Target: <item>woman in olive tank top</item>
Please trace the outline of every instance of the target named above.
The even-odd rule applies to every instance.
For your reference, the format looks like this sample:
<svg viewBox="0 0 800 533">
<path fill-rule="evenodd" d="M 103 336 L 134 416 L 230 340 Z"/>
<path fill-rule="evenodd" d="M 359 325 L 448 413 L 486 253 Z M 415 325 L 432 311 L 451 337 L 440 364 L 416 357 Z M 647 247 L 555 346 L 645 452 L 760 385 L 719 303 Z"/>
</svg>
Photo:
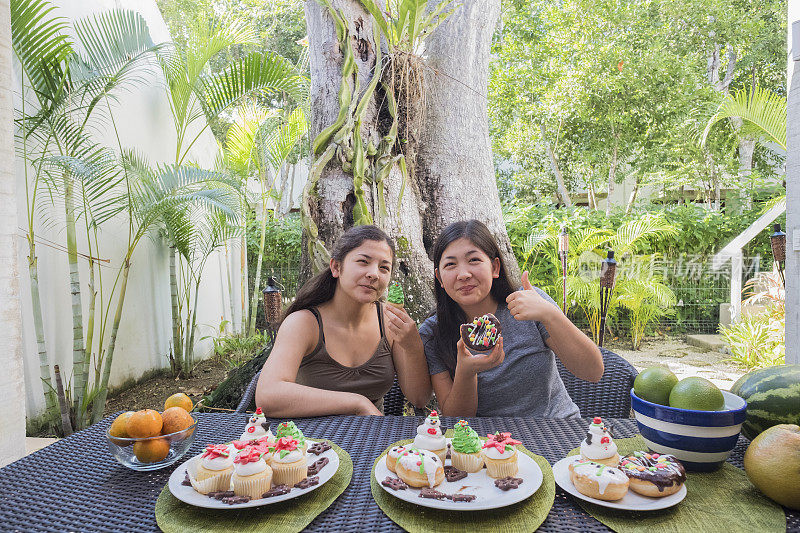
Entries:
<svg viewBox="0 0 800 533">
<path fill-rule="evenodd" d="M 329 267 L 306 283 L 299 291 L 294 302 L 286 311 L 271 353 L 263 367 L 256 391 L 256 404 L 270 417 L 297 417 L 339 414 L 381 415 L 383 395 L 391 388 L 396 373 L 402 392 L 414 406 L 423 407 L 431 396 L 431 385 L 422 343 L 416 324 L 403 309 L 381 304 L 379 300 L 390 280 L 395 257 L 394 245 L 387 235 L 375 226 L 358 226 L 346 231 L 335 244 Z"/>
</svg>

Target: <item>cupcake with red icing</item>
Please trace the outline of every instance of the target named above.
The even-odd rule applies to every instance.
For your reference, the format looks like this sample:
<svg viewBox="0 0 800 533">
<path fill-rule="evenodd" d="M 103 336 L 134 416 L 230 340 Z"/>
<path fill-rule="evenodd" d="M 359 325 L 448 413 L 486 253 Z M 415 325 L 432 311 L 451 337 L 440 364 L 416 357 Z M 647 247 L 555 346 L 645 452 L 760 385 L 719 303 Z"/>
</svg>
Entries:
<svg viewBox="0 0 800 533">
<path fill-rule="evenodd" d="M 515 476 L 518 472 L 518 452 L 515 446 L 522 443 L 511 438 L 510 432 L 496 433 L 487 435 L 487 440 L 482 447 L 482 454 L 487 470 L 488 475 L 493 478 L 502 478 L 510 476 Z"/>
<path fill-rule="evenodd" d="M 272 457 L 271 464 L 273 472 L 273 484 L 278 485 L 284 484 L 291 487 L 307 476 L 307 471 L 308 467 L 306 454 L 302 449 L 298 441 L 291 437 L 283 437 L 278 439 L 276 445 L 276 449 Z"/>
<path fill-rule="evenodd" d="M 266 462 L 264 449 L 254 446 L 246 446 L 235 457 L 233 463 L 234 471 L 231 477 L 231 483 L 236 496 L 247 496 L 253 499 L 261 498 L 263 494 L 270 489 L 273 475 L 271 467 Z"/>
<path fill-rule="evenodd" d="M 233 465 L 234 458 L 230 446 L 223 444 L 208 445 L 205 451 L 190 462 L 187 469 L 192 486 L 198 492 L 205 494 L 214 491 L 229 491 L 230 481 L 234 470 Z"/>
</svg>

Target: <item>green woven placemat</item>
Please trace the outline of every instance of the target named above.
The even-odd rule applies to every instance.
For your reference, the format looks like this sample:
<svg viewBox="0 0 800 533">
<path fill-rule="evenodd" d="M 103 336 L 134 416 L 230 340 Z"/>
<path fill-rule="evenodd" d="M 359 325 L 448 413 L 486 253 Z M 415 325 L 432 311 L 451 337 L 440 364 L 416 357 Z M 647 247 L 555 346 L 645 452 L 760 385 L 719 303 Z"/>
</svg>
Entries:
<svg viewBox="0 0 800 533">
<path fill-rule="evenodd" d="M 202 532 L 236 532 L 295 533 L 302 531 L 317 516 L 329 507 L 350 483 L 353 471 L 352 461 L 348 453 L 331 441 L 327 441 L 339 456 L 339 467 L 334 477 L 317 489 L 305 495 L 279 503 L 237 510 L 218 510 L 196 507 L 180 501 L 171 494 L 167 486 L 163 489 L 156 502 L 155 511 L 157 524 L 165 533 Z"/>
<path fill-rule="evenodd" d="M 659 511 L 637 512 L 613 510 L 575 498 L 579 505 L 596 519 L 619 533 L 646 531 L 650 533 L 682 533 L 688 531 L 703 533 L 707 532 L 744 533 L 777 531 L 784 532 L 786 528 L 785 515 L 781 507 L 765 497 L 750 483 L 745 472 L 726 462 L 718 471 L 709 473 L 689 472 L 686 480 L 687 496 L 679 505 Z M 648 449 L 641 435 L 633 438 L 615 439 L 620 456 Z M 580 450 L 576 447 L 568 455 L 576 455 Z"/>
<path fill-rule="evenodd" d="M 544 474 L 542 485 L 531 497 L 512 505 L 493 510 L 469 511 L 449 511 L 419 506 L 394 497 L 381 488 L 375 478 L 374 471 L 378 461 L 393 447 L 414 442 L 409 438 L 393 444 L 375 461 L 370 478 L 372 496 L 383 512 L 398 525 L 411 533 L 442 532 L 453 533 L 457 532 L 494 531 L 529 533 L 536 530 L 546 518 L 554 502 L 555 494 L 555 482 L 550 464 L 542 457 L 534 454 L 519 445 L 518 450 L 534 459 Z"/>
</svg>

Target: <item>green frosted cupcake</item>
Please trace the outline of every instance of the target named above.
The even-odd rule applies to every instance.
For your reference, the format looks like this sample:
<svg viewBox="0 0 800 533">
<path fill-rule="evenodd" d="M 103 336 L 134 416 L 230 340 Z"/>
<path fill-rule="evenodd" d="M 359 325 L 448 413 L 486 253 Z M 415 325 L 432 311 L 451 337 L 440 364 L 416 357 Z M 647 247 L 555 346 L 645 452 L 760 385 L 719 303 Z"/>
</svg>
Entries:
<svg viewBox="0 0 800 533">
<path fill-rule="evenodd" d="M 471 473 L 475 473 L 481 470 L 484 466 L 484 462 L 481 452 L 481 447 L 482 443 L 478 435 L 468 424 L 465 420 L 460 420 L 453 428 L 454 435 L 452 439 L 451 464 L 456 468 Z"/>
<path fill-rule="evenodd" d="M 285 421 L 278 425 L 275 437 L 276 441 L 283 437 L 290 437 L 298 441 L 300 449 L 304 452 L 306 451 L 308 446 L 305 437 L 293 421 Z"/>
<path fill-rule="evenodd" d="M 404 307 L 404 295 L 402 287 L 398 282 L 392 282 L 389 287 L 388 290 L 387 302 L 397 307 L 402 308 Z"/>
</svg>

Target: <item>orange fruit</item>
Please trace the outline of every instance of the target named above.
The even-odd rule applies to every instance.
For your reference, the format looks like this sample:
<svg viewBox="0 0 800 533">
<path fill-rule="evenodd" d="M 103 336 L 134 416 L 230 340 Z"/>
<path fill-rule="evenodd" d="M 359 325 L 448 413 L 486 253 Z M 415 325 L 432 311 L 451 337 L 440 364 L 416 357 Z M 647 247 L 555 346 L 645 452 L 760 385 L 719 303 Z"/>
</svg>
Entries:
<svg viewBox="0 0 800 533">
<path fill-rule="evenodd" d="M 129 436 L 127 432 L 127 421 L 134 412 L 132 411 L 126 411 L 118 416 L 112 423 L 109 429 L 109 435 L 116 437 L 128 438 Z M 112 438 L 111 441 L 117 445 L 123 447 L 130 445 L 130 441 L 121 440 Z"/>
<path fill-rule="evenodd" d="M 189 427 L 194 423 L 194 420 L 190 414 L 181 407 L 176 406 L 166 409 L 162 414 L 163 423 L 161 431 L 162 436 L 184 430 Z M 186 437 L 180 434 L 179 439 Z"/>
<path fill-rule="evenodd" d="M 134 454 L 140 462 L 147 463 L 151 463 L 160 461 L 167 457 L 170 447 L 169 442 L 165 439 L 158 438 L 160 439 L 151 439 L 135 442 L 133 448 Z"/>
<path fill-rule="evenodd" d="M 186 394 L 182 393 L 176 393 L 171 396 L 165 401 L 164 408 L 166 410 L 170 408 L 175 406 L 183 408 L 186 412 L 191 412 L 193 408 L 193 402 Z"/>
<path fill-rule="evenodd" d="M 135 412 L 128 418 L 126 426 L 127 432 L 130 437 L 139 438 L 151 437 L 160 435 L 163 422 L 161 416 L 156 410 L 146 409 Z"/>
</svg>

